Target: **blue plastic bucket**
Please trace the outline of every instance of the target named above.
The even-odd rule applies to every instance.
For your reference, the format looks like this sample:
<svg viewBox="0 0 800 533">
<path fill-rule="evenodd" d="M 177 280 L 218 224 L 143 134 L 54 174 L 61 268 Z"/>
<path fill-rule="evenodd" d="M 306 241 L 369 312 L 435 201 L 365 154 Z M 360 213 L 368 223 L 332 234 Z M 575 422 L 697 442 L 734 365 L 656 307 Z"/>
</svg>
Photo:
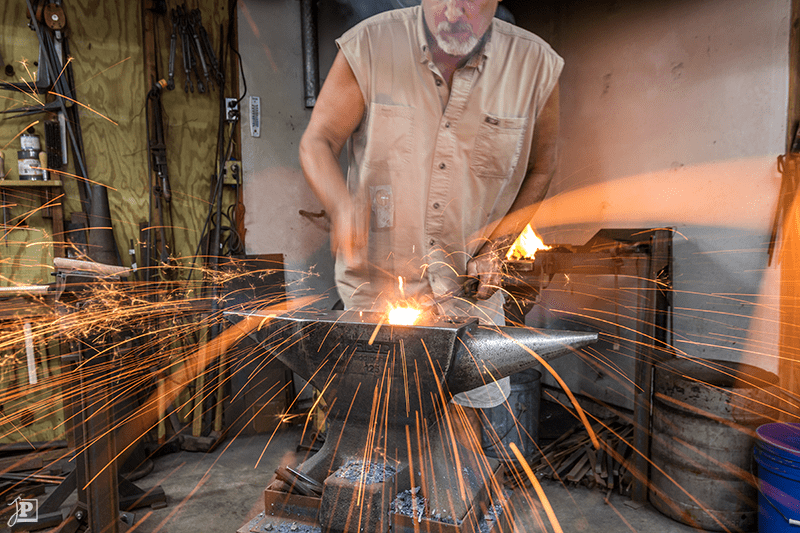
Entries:
<svg viewBox="0 0 800 533">
<path fill-rule="evenodd" d="M 758 465 L 759 505 L 758 531 L 764 533 L 800 533 L 800 423 L 771 423 L 760 426 L 757 430 L 757 439 L 754 451 L 754 458 Z"/>
</svg>

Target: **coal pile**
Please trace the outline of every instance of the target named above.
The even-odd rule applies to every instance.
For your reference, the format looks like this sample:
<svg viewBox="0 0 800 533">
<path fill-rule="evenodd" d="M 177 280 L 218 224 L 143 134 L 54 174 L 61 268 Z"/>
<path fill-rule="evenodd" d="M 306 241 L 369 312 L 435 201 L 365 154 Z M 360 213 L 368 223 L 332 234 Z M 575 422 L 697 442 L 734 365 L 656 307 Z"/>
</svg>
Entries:
<svg viewBox="0 0 800 533">
<path fill-rule="evenodd" d="M 337 470 L 335 474 L 336 477 L 345 479 L 352 482 L 358 482 L 366 485 L 377 483 L 382 483 L 388 479 L 392 478 L 397 472 L 396 468 L 382 464 L 372 462 L 366 463 L 363 461 L 351 460 Z"/>
<path fill-rule="evenodd" d="M 497 521 L 504 510 L 503 504 L 498 503 L 488 509 L 480 524 L 480 533 L 490 533 L 495 526 L 495 522 Z"/>
<path fill-rule="evenodd" d="M 265 513 L 261 512 L 257 517 L 252 520 L 249 526 L 249 533 L 322 533 L 321 527 L 304 524 L 277 518 L 273 521 L 269 517 L 265 517 Z"/>
<path fill-rule="evenodd" d="M 401 515 L 408 516 L 420 522 L 424 513 L 427 502 L 425 498 L 416 495 L 421 491 L 419 486 L 402 492 L 398 494 L 390 506 L 390 512 Z"/>
</svg>

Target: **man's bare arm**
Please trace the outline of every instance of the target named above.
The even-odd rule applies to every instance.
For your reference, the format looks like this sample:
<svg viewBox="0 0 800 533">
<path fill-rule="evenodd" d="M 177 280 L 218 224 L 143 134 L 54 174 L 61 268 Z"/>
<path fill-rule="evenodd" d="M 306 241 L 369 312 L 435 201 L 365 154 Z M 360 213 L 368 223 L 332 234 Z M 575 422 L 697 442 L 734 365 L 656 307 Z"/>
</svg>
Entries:
<svg viewBox="0 0 800 533">
<path fill-rule="evenodd" d="M 305 177 L 313 191 L 331 217 L 331 247 L 334 252 L 341 247 L 349 260 L 367 244 L 367 223 L 365 214 L 354 203 L 348 191 L 338 159 L 347 140 L 361 122 L 365 109 L 363 96 L 353 72 L 343 54 L 339 51 L 318 97 L 308 126 L 300 142 L 300 163 Z"/>
<path fill-rule="evenodd" d="M 559 85 L 557 83 L 542 109 L 536 122 L 527 172 L 517 196 L 508 213 L 498 224 L 485 244 L 474 259 L 468 263 L 467 274 L 480 280 L 475 297 L 479 299 L 489 298 L 499 287 L 501 280 L 500 263 L 504 257 L 500 256 L 513 242 L 531 220 L 546 194 L 556 169 L 557 144 L 560 121 Z"/>
</svg>

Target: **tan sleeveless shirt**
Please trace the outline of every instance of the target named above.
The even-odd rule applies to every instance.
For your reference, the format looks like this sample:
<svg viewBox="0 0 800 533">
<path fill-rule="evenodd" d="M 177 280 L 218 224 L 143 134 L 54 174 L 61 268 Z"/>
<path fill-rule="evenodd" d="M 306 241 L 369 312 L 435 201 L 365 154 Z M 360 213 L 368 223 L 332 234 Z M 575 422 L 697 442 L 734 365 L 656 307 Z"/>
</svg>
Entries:
<svg viewBox="0 0 800 533">
<path fill-rule="evenodd" d="M 364 21 L 347 32 L 336 42 L 349 64 L 364 95 L 365 113 L 348 146 L 349 158 L 348 185 L 352 193 L 363 200 L 372 215 L 367 267 L 350 268 L 341 257 L 337 259 L 336 278 L 340 295 L 348 308 L 384 310 L 386 303 L 398 300 L 398 276 L 404 279 L 404 296 L 439 295 L 462 285 L 467 262 L 483 244 L 499 219 L 507 213 L 526 174 L 536 118 L 553 90 L 564 62 L 542 38 L 495 18 L 483 48 L 455 73 L 450 89 L 431 59 L 426 40 L 422 8 L 418 6 L 383 13 Z"/>
</svg>

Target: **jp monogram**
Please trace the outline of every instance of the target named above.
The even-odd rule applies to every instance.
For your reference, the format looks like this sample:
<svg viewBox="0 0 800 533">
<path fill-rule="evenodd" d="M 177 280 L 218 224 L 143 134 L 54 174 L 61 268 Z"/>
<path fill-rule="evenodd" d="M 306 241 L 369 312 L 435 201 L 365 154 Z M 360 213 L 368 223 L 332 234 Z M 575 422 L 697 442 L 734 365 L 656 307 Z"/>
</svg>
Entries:
<svg viewBox="0 0 800 533">
<path fill-rule="evenodd" d="M 8 521 L 8 526 L 11 527 L 18 523 L 34 523 L 38 521 L 38 501 L 35 499 L 23 499 L 19 496 L 8 505 L 15 505 L 15 512 Z"/>
</svg>

